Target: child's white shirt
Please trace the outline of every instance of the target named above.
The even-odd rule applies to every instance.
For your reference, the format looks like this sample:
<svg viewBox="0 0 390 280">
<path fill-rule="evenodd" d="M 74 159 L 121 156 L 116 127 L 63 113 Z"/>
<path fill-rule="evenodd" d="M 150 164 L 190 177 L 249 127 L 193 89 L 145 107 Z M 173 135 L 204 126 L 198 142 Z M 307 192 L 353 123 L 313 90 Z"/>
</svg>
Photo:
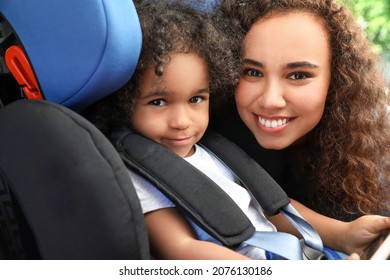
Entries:
<svg viewBox="0 0 390 280">
<path fill-rule="evenodd" d="M 195 153 L 191 156 L 184 159 L 197 168 L 211 179 L 234 200 L 239 207 L 247 216 L 257 231 L 277 231 L 272 223 L 267 220 L 259 204 L 247 190 L 239 184 L 239 180 L 234 175 L 222 162 L 199 145 L 196 145 Z M 164 208 L 175 207 L 175 205 L 153 185 L 148 181 L 131 170 L 129 170 L 129 173 L 140 201 L 143 213 L 153 211 Z M 244 244 L 236 248 L 236 251 L 253 259 L 266 259 L 264 250 Z M 198 227 L 192 223 L 193 226 L 198 235 L 198 239 L 219 243 Z"/>
</svg>

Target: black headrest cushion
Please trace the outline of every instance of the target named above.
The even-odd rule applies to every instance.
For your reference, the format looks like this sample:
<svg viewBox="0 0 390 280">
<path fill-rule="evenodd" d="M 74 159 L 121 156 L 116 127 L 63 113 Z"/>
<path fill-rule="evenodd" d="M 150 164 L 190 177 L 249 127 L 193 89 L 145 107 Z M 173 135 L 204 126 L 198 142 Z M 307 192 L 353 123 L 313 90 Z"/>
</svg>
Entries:
<svg viewBox="0 0 390 280">
<path fill-rule="evenodd" d="M 30 228 L 42 259 L 149 259 L 149 248 L 140 205 L 124 164 L 109 141 L 91 124 L 78 114 L 62 106 L 45 101 L 21 100 L 8 105 L 0 111 L 0 173 L 8 185 L 18 206 L 21 210 L 25 220 Z"/>
</svg>

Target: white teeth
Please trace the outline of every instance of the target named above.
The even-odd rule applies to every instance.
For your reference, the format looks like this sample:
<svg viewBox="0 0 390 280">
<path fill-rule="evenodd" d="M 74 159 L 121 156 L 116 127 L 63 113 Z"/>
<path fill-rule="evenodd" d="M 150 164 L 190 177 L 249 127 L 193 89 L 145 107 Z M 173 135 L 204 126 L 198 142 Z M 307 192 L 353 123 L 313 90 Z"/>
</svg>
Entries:
<svg viewBox="0 0 390 280">
<path fill-rule="evenodd" d="M 276 128 L 281 126 L 284 125 L 289 122 L 289 118 L 286 118 L 274 120 L 267 120 L 261 117 L 259 117 L 259 121 L 261 125 L 265 126 L 267 128 Z"/>
</svg>

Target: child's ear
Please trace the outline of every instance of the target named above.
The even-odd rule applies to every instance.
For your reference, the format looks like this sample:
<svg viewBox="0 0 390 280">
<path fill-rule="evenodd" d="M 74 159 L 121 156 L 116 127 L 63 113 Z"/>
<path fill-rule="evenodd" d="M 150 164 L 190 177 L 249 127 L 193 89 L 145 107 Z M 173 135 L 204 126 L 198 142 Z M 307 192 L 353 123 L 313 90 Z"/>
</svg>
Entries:
<svg viewBox="0 0 390 280">
<path fill-rule="evenodd" d="M 21 87 L 24 93 L 28 99 L 37 99 L 42 100 L 43 98 L 38 86 L 33 69 L 31 67 L 26 55 L 21 47 L 15 45 L 8 48 L 5 54 L 5 61 L 9 70 L 13 75 Z"/>
</svg>

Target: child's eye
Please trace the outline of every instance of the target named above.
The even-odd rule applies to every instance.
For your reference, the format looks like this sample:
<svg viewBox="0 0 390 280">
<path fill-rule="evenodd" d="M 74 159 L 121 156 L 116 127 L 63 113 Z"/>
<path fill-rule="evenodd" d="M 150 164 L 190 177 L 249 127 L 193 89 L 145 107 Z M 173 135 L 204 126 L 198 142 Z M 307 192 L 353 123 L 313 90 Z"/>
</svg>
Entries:
<svg viewBox="0 0 390 280">
<path fill-rule="evenodd" d="M 205 99 L 203 97 L 199 96 L 196 96 L 192 97 L 189 101 L 189 103 L 196 103 L 196 104 L 201 102 Z"/>
<path fill-rule="evenodd" d="M 294 73 L 288 76 L 289 79 L 296 80 L 302 80 L 310 78 L 312 76 L 308 73 L 304 72 L 298 72 Z"/>
<path fill-rule="evenodd" d="M 162 99 L 156 99 L 149 102 L 150 105 L 151 103 L 151 105 L 160 107 L 165 105 L 166 103 L 166 101 Z"/>
</svg>

